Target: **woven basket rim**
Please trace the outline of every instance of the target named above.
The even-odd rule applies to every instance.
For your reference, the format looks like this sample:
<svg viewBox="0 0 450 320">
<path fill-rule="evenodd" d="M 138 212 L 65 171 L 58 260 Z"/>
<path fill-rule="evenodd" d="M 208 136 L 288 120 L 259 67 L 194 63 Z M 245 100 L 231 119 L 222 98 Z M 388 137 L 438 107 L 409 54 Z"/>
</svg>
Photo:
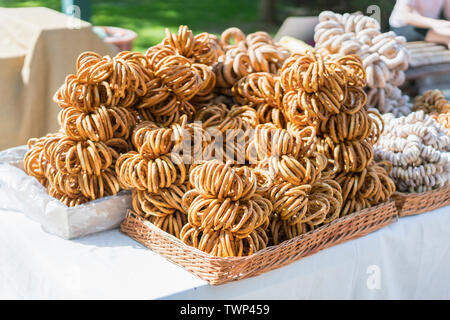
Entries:
<svg viewBox="0 0 450 320">
<path fill-rule="evenodd" d="M 449 185 L 428 191 L 420 192 L 421 193 L 409 192 L 405 192 L 395 191 L 393 195 L 400 195 L 404 197 L 413 196 L 423 196 L 432 193 L 442 192 L 444 190 L 450 189 L 450 185 Z"/>
<path fill-rule="evenodd" d="M 197 254 L 202 255 L 203 257 L 208 259 L 213 258 L 217 258 L 206 253 L 192 246 L 190 246 L 186 244 L 176 237 L 169 233 L 161 229 L 149 221 L 139 216 L 134 212 L 128 208 L 125 220 L 126 219 L 131 215 L 132 215 L 134 219 L 139 219 L 142 223 L 153 231 L 158 233 L 169 239 L 174 242 L 176 242 L 184 251 L 184 249 L 188 250 L 193 251 Z"/>
<path fill-rule="evenodd" d="M 140 220 L 145 226 L 176 243 L 183 250 L 191 251 L 197 255 L 201 256 L 209 261 L 216 261 L 218 262 L 223 261 L 234 262 L 232 261 L 241 262 L 247 260 L 253 259 L 259 255 L 263 255 L 267 253 L 281 248 L 290 246 L 294 242 L 302 241 L 302 238 L 310 237 L 335 224 L 346 222 L 347 220 L 351 220 L 355 217 L 380 208 L 388 206 L 395 206 L 395 201 L 391 199 L 387 201 L 372 207 L 361 210 L 339 218 L 318 228 L 290 239 L 284 241 L 280 244 L 269 246 L 254 253 L 252 255 L 240 257 L 221 257 L 213 256 L 194 247 L 186 244 L 179 239 L 159 228 L 147 220 L 139 216 L 130 209 L 127 212 L 126 219 L 131 216 L 135 219 Z M 398 212 L 392 220 L 398 221 Z"/>
<path fill-rule="evenodd" d="M 398 211 L 400 217 L 412 216 L 428 212 L 445 206 L 450 205 L 450 184 L 436 189 L 424 192 L 418 193 L 399 193 L 401 192 L 394 193 L 392 198 L 395 200 Z"/>
</svg>

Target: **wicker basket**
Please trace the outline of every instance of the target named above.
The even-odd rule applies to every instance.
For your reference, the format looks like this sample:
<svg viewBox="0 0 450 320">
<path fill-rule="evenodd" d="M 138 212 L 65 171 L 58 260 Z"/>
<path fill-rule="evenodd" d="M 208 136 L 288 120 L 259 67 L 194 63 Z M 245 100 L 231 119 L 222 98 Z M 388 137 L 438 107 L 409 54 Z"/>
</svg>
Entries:
<svg viewBox="0 0 450 320">
<path fill-rule="evenodd" d="M 128 211 L 127 215 L 121 226 L 121 231 L 147 247 L 159 253 L 174 263 L 183 267 L 211 284 L 216 285 L 257 275 L 283 266 L 324 249 L 351 239 L 358 238 L 383 227 L 397 220 L 397 212 L 394 200 L 389 202 L 345 216 L 317 229 L 284 242 L 278 245 L 265 248 L 250 256 L 221 258 L 212 256 L 182 242 L 173 236 L 163 231 L 144 219 L 135 215 L 132 211 Z"/>
<path fill-rule="evenodd" d="M 427 192 L 419 193 L 402 193 L 398 192 L 394 193 L 393 198 L 395 201 L 400 217 L 414 215 L 430 211 L 450 204 L 450 186 L 444 187 Z"/>
</svg>

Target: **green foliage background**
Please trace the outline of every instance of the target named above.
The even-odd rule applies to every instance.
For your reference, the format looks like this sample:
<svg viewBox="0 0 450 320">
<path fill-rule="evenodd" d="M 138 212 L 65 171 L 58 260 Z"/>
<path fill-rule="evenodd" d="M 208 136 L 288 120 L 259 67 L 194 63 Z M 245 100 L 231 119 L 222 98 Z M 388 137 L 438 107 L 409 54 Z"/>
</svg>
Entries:
<svg viewBox="0 0 450 320">
<path fill-rule="evenodd" d="M 327 0 L 308 1 L 302 0 L 276 0 L 275 24 L 265 24 L 261 22 L 259 15 L 259 0 L 142 0 L 91 0 L 91 6 L 92 16 L 91 21 L 94 25 L 115 26 L 131 29 L 138 33 L 138 37 L 134 44 L 134 49 L 143 52 L 150 46 L 156 44 L 163 38 L 166 27 L 175 32 L 180 24 L 186 24 L 196 33 L 205 31 L 218 34 L 230 26 L 237 26 L 247 33 L 262 30 L 275 34 L 279 26 L 287 16 L 296 15 L 316 15 L 323 10 L 332 10 L 341 13 L 359 11 L 365 13 L 368 6 L 375 4 L 381 7 L 381 18 L 384 28 L 387 29 L 387 22 L 395 1 L 389 0 L 376 1 L 360 0 L 343 1 Z M 61 0 L 0 0 L 0 6 L 9 7 L 45 6 L 56 10 L 61 11 Z"/>
</svg>

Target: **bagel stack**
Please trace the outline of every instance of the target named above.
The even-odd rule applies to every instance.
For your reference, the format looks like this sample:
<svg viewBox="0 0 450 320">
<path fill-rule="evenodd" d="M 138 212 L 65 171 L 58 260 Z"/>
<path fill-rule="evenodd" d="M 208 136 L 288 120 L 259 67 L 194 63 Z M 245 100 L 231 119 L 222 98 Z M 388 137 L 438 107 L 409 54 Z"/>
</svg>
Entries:
<svg viewBox="0 0 450 320">
<path fill-rule="evenodd" d="M 66 77 L 65 82 L 56 92 L 54 99 L 61 108 L 58 118 L 61 128 L 59 132 L 36 139 L 31 139 L 28 143 L 29 149 L 24 158 L 25 171 L 36 178 L 46 187 L 49 194 L 69 206 L 74 206 L 109 195 L 115 195 L 120 189 L 119 182 L 114 169 L 115 163 L 121 153 L 129 150 L 128 138 L 132 129 L 136 122 L 136 116 L 132 108 L 140 96 L 145 95 L 151 75 L 146 69 L 146 59 L 141 53 L 123 52 L 112 58 L 108 56 L 102 57 L 94 52 L 85 52 L 77 59 L 77 72 Z"/>
<path fill-rule="evenodd" d="M 257 32 L 246 35 L 238 28 L 229 28 L 222 33 L 221 38 L 221 45 L 223 49 L 223 55 L 219 56 L 218 62 L 214 66 L 214 71 L 216 75 L 217 83 L 217 91 L 228 96 L 233 96 L 231 89 L 235 83 L 245 76 L 253 73 L 262 72 L 266 72 L 276 75 L 284 62 L 289 56 L 289 51 L 280 45 L 274 42 L 268 33 L 264 32 Z"/>
<path fill-rule="evenodd" d="M 325 155 L 328 159 L 328 170 L 342 188 L 343 204 L 339 215 L 343 216 L 388 200 L 396 188 L 387 173 L 388 168 L 373 162 L 373 146 L 383 129 L 379 114 L 375 111 L 367 111 L 365 107 L 367 99 L 363 89 L 365 85 L 365 69 L 357 55 L 337 56 L 331 56 L 324 52 L 306 51 L 307 52 L 294 54 L 286 61 L 281 70 L 281 83 L 284 91 L 283 104 L 283 109 L 287 119 L 298 129 L 313 126 L 317 132 L 317 151 Z"/>
<path fill-rule="evenodd" d="M 280 128 L 285 128 L 287 124 L 287 120 L 284 115 L 282 108 L 283 91 L 279 77 L 267 72 L 256 72 L 248 75 L 242 78 L 232 86 L 232 92 L 234 97 L 237 102 L 243 105 L 251 105 L 256 111 L 259 124 L 260 123 L 273 123 Z"/>
<path fill-rule="evenodd" d="M 323 155 L 316 153 L 316 128 L 302 121 L 301 125 L 290 121 L 296 116 L 290 118 L 284 107 L 285 89 L 282 85 L 281 78 L 269 72 L 256 72 L 243 77 L 233 85 L 232 90 L 235 100 L 241 104 L 246 104 L 253 108 L 256 112 L 259 123 L 254 129 L 250 142 L 246 148 L 246 160 L 254 166 L 254 172 L 259 173 L 261 178 L 261 185 L 265 185 L 265 191 L 261 194 L 272 202 L 273 208 L 268 231 L 270 244 L 276 244 L 306 232 L 320 225 L 330 222 L 338 217 L 342 203 L 341 191 L 338 184 L 328 178 L 329 173 L 324 173 L 327 166 L 327 159 Z M 299 114 L 304 112 L 299 110 Z"/>
<path fill-rule="evenodd" d="M 180 123 L 176 123 L 166 127 L 150 121 L 144 121 L 137 125 L 132 134 L 132 142 L 134 150 L 121 155 L 116 163 L 116 172 L 122 188 L 132 190 L 132 205 L 135 212 L 140 216 L 148 220 L 172 235 L 179 237 L 181 229 L 187 221 L 185 211 L 182 206 L 181 200 L 188 189 L 188 179 L 190 166 L 195 160 L 196 156 L 200 157 L 204 146 L 201 141 L 206 141 L 202 127 L 194 123 L 187 123 L 187 116 L 183 115 L 180 119 Z M 191 148 L 193 139 L 200 139 L 200 144 L 193 144 L 194 148 Z"/>
<path fill-rule="evenodd" d="M 252 138 L 253 129 L 259 124 L 256 111 L 252 108 L 248 106 L 233 105 L 231 108 L 226 110 L 223 118 L 219 120 L 215 126 L 209 125 L 204 125 L 208 134 L 209 142 L 202 152 L 203 160 L 208 160 L 217 159 L 225 162 L 229 161 L 236 162 L 240 164 L 247 164 L 245 156 L 246 149 Z M 207 110 L 215 105 L 210 106 L 204 106 Z"/>
<path fill-rule="evenodd" d="M 378 21 L 373 18 L 358 13 L 352 14 L 346 13 L 341 15 L 330 11 L 324 11 L 319 16 L 319 23 L 315 28 L 315 40 L 317 49 L 326 51 L 330 54 L 340 56 L 352 54 L 358 55 L 361 59 L 367 75 L 367 83 L 365 89 L 368 95 L 367 107 L 371 108 L 376 107 L 382 113 L 391 112 L 397 116 L 410 114 L 412 106 L 407 95 L 403 95 L 399 88 L 405 81 L 404 70 L 408 68 L 409 58 L 408 52 L 405 46 L 406 40 L 403 36 L 396 36 L 394 32 L 381 33 Z"/>
<path fill-rule="evenodd" d="M 257 177 L 253 170 L 246 166 L 239 167 L 233 166 L 231 160 L 225 163 L 219 160 L 209 160 L 192 168 L 189 179 L 192 189 L 185 193 L 182 202 L 188 216 L 188 223 L 182 228 L 180 237 L 182 241 L 214 256 L 226 257 L 245 256 L 253 253 L 266 247 L 268 243 L 268 237 L 266 233 L 272 208 L 271 202 L 260 194 Z"/>
<path fill-rule="evenodd" d="M 215 36 L 205 33 L 194 36 L 191 30 L 184 26 L 180 26 L 178 34 L 173 34 L 166 29 L 166 36 L 161 43 L 148 49 L 145 55 L 147 62 L 146 69 L 153 76 L 149 83 L 147 93 L 139 99 L 135 106 L 142 120 L 152 121 L 165 126 L 180 122 L 180 116 L 187 115 L 189 122 L 193 119 L 196 109 L 195 105 L 202 102 L 209 101 L 214 97 L 213 91 L 216 84 L 216 77 L 212 68 L 222 51 L 219 41 Z"/>
<path fill-rule="evenodd" d="M 256 162 L 259 172 L 267 172 L 272 183 L 268 183 L 266 178 L 262 184 L 268 186 L 263 195 L 272 202 L 273 210 L 269 227 L 271 243 L 276 244 L 304 233 L 319 226 L 330 222 L 339 217 L 342 201 L 341 189 L 338 183 L 329 178 L 330 173 L 325 170 L 328 161 L 324 155 L 316 152 L 316 133 L 313 127 L 307 127 L 301 130 L 291 127 L 287 129 L 282 129 L 273 124 L 266 123 L 256 126 L 254 138 L 247 151 L 248 157 Z"/>
</svg>

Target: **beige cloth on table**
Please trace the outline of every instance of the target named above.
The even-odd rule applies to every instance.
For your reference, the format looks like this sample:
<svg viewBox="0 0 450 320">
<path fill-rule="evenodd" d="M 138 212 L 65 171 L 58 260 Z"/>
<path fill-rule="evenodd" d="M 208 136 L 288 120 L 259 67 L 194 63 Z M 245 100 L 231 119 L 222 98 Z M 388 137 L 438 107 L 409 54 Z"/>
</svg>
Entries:
<svg viewBox="0 0 450 320">
<path fill-rule="evenodd" d="M 25 144 L 29 138 L 42 136 L 50 132 L 55 132 L 59 130 L 57 115 L 61 109 L 53 101 L 53 96 L 56 91 L 64 82 L 66 76 L 76 72 L 76 62 L 78 55 L 84 51 L 94 51 L 102 55 L 115 55 L 118 51 L 116 47 L 106 43 L 94 33 L 90 24 L 47 8 L 28 8 L 14 9 L 0 8 L 0 150 L 13 146 Z"/>
</svg>

